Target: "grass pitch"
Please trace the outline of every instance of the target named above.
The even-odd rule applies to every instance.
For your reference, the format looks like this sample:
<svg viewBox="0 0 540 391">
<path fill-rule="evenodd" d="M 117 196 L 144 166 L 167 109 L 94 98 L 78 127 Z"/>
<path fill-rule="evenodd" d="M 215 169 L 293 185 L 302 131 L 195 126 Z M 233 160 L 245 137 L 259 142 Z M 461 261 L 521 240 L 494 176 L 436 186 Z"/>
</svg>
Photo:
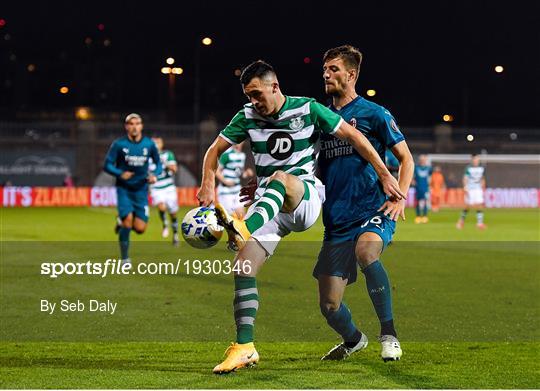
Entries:
<svg viewBox="0 0 540 391">
<path fill-rule="evenodd" d="M 258 277 L 261 304 L 256 323 L 257 347 L 262 358 L 259 367 L 224 376 L 215 376 L 210 372 L 235 334 L 231 308 L 232 276 L 196 275 L 138 275 L 121 278 L 100 278 L 85 276 L 60 277 L 55 281 L 39 275 L 39 263 L 56 258 L 104 261 L 104 257 L 118 255 L 112 229 L 115 213 L 114 209 L 67 208 L 63 209 L 0 209 L 1 239 L 1 308 L 0 387 L 5 388 L 414 388 L 539 388 L 540 374 L 537 363 L 540 358 L 540 278 L 539 215 L 537 210 L 487 210 L 486 215 L 487 231 L 476 231 L 473 212 L 462 232 L 454 228 L 459 211 L 444 211 L 431 215 L 430 224 L 414 225 L 412 211 L 408 211 L 407 222 L 399 222 L 394 242 L 381 257 L 392 281 L 396 325 L 404 352 L 403 361 L 385 364 L 380 360 L 377 321 L 362 279 L 348 288 L 345 299 L 357 324 L 370 338 L 368 349 L 343 362 L 321 362 L 319 357 L 339 340 L 318 312 L 316 282 L 310 275 L 322 238 L 322 223 L 286 239 Z M 158 218 L 154 211 L 148 231 L 142 236 L 132 235 L 131 255 L 134 262 L 183 259 L 196 257 L 231 258 L 221 243 L 210 251 L 194 251 L 183 244 L 177 250 L 161 239 Z M 48 315 L 39 311 L 39 297 L 55 298 L 100 297 L 119 301 L 116 315 L 84 314 Z"/>
</svg>

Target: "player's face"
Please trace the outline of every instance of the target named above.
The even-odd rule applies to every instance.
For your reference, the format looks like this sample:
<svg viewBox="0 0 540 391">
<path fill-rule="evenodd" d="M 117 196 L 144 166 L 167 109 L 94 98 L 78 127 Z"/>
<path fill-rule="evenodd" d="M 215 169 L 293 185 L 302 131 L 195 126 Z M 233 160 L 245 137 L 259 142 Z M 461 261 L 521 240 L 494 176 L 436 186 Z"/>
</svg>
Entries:
<svg viewBox="0 0 540 391">
<path fill-rule="evenodd" d="M 154 137 L 152 139 L 156 145 L 156 146 L 160 152 L 161 151 L 163 147 L 163 139 L 160 137 Z"/>
<path fill-rule="evenodd" d="M 132 118 L 125 124 L 125 128 L 128 134 L 131 138 L 137 138 L 141 135 L 143 127 L 143 125 L 141 119 L 136 118 Z"/>
<path fill-rule="evenodd" d="M 278 92 L 279 90 L 277 82 L 266 81 L 256 77 L 251 80 L 247 85 L 243 86 L 244 93 L 252 104 L 257 112 L 264 116 L 274 115 L 279 109 L 278 104 Z"/>
<path fill-rule="evenodd" d="M 424 166 L 427 165 L 427 157 L 425 155 L 421 155 L 419 159 L 419 161 L 420 165 Z"/>
<path fill-rule="evenodd" d="M 334 58 L 324 63 L 323 68 L 323 76 L 325 83 L 325 92 L 330 95 L 334 96 L 345 95 L 348 85 L 352 83 L 354 85 L 355 80 L 354 76 L 350 70 L 348 70 L 341 58 Z"/>
<path fill-rule="evenodd" d="M 472 159 L 472 165 L 475 166 L 479 166 L 480 164 L 480 157 L 478 156 L 474 156 Z"/>
</svg>

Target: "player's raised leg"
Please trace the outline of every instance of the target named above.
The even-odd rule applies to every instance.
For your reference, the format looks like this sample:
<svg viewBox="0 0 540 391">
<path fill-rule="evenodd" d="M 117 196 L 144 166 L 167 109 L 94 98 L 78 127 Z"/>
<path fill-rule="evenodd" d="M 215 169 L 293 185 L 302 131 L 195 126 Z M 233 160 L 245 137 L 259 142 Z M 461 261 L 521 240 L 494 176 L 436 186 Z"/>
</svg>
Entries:
<svg viewBox="0 0 540 391">
<path fill-rule="evenodd" d="M 118 234 L 120 229 L 122 226 L 122 220 L 118 214 L 116 217 L 115 225 L 114 230 L 115 235 L 116 234 Z"/>
<path fill-rule="evenodd" d="M 145 231 L 147 227 L 147 221 L 144 220 L 136 216 L 133 220 L 133 230 L 138 234 L 143 234 Z"/>
<path fill-rule="evenodd" d="M 351 311 L 342 300 L 347 283 L 347 279 L 337 276 L 323 274 L 319 274 L 318 278 L 319 290 L 319 304 L 322 315 L 326 318 L 328 325 L 338 333 L 343 338 L 343 342 L 335 346 L 325 355 L 320 359 L 325 360 L 342 360 L 347 358 L 353 353 L 366 348 L 368 344 L 368 340 L 366 335 L 359 331 L 352 319 Z"/>
<path fill-rule="evenodd" d="M 254 337 L 254 327 L 256 316 L 259 306 L 259 296 L 257 287 L 256 276 L 259 270 L 264 263 L 267 257 L 267 253 L 256 240 L 250 239 L 240 251 L 235 259 L 234 290 L 234 299 L 233 303 L 236 328 L 236 341 L 226 351 L 226 356 L 225 360 L 214 368 L 213 372 L 217 374 L 222 374 L 231 372 L 241 368 L 253 366 L 259 362 L 259 356 L 253 343 Z"/>
<path fill-rule="evenodd" d="M 134 208 L 133 215 L 133 230 L 138 234 L 142 234 L 145 232 L 149 218 L 148 193 L 147 189 L 135 192 L 131 196 L 133 208 Z"/>
<path fill-rule="evenodd" d="M 235 249 L 241 249 L 249 238 L 251 234 L 273 219 L 280 211 L 287 213 L 292 212 L 301 202 L 306 190 L 303 181 L 294 176 L 278 170 L 269 177 L 266 188 L 261 196 L 256 203 L 250 216 L 243 220 L 239 219 L 228 214 L 225 208 L 220 205 L 216 205 L 216 214 L 221 225 L 225 227 L 229 236 L 229 248 Z"/>
<path fill-rule="evenodd" d="M 399 360 L 402 355 L 402 351 L 399 343 L 394 325 L 392 308 L 391 289 L 387 273 L 379 259 L 381 253 L 383 249 L 383 239 L 376 232 L 364 232 L 357 240 L 355 252 L 356 256 L 366 280 L 367 290 L 380 322 L 381 331 L 379 339 L 382 345 L 381 356 L 384 361 Z"/>
</svg>

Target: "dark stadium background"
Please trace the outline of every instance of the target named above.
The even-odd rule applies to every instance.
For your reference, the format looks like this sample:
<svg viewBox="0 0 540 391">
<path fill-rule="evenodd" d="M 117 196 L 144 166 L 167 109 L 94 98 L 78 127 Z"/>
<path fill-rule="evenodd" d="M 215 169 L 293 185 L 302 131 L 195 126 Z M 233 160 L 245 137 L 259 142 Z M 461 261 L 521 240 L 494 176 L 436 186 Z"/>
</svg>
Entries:
<svg viewBox="0 0 540 391">
<path fill-rule="evenodd" d="M 122 134 L 122 119 L 127 112 L 138 111 L 144 116 L 148 133 L 159 132 L 186 166 L 197 176 L 201 154 L 207 143 L 245 102 L 235 71 L 256 59 L 262 58 L 275 65 L 285 94 L 312 96 L 325 103 L 321 74 L 322 54 L 328 48 L 346 43 L 356 45 L 365 54 L 357 91 L 365 98 L 367 89 L 376 89 L 376 95 L 368 98 L 390 109 L 408 137 L 414 153 L 448 152 L 535 153 L 539 151 L 540 107 L 540 2 L 533 1 L 493 2 L 488 1 L 380 2 L 237 1 L 233 2 L 101 2 L 6 2 L 0 10 L 0 150 L 67 151 L 75 156 L 73 174 L 76 184 L 89 186 L 99 174 L 101 161 L 112 139 Z M 184 73 L 175 77 L 174 100 L 168 85 L 169 76 L 159 72 L 169 56 Z M 451 136 L 439 139 L 435 128 L 443 123 L 444 114 L 453 116 Z M 213 43 L 206 47 L 200 41 L 209 36 Z M 82 108 L 86 121 L 77 119 L 77 112 Z M 467 134 L 474 134 L 474 143 L 466 141 Z M 495 72 L 496 65 L 505 68 L 502 73 Z M 69 93 L 60 93 L 61 87 L 68 87 Z"/>
</svg>

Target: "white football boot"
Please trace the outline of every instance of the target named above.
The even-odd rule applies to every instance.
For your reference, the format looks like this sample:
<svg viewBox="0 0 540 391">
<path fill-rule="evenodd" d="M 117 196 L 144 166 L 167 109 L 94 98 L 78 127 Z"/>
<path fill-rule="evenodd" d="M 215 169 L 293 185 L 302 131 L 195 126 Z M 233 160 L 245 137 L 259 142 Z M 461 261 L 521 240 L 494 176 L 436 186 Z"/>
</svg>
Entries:
<svg viewBox="0 0 540 391">
<path fill-rule="evenodd" d="M 169 235 L 169 230 L 167 226 L 164 226 L 162 230 L 162 234 L 161 232 L 162 238 L 167 238 Z"/>
<path fill-rule="evenodd" d="M 346 346 L 344 342 L 341 343 L 333 347 L 326 355 L 321 358 L 321 360 L 343 360 L 348 358 L 352 353 L 365 349 L 368 345 L 368 340 L 367 335 L 363 334 L 360 340 L 354 347 L 350 348 Z"/>
<path fill-rule="evenodd" d="M 380 340 L 382 346 L 381 355 L 383 362 L 392 361 L 399 361 L 403 353 L 399 342 L 397 338 L 391 335 L 383 335 L 379 337 L 379 342 Z"/>
</svg>

